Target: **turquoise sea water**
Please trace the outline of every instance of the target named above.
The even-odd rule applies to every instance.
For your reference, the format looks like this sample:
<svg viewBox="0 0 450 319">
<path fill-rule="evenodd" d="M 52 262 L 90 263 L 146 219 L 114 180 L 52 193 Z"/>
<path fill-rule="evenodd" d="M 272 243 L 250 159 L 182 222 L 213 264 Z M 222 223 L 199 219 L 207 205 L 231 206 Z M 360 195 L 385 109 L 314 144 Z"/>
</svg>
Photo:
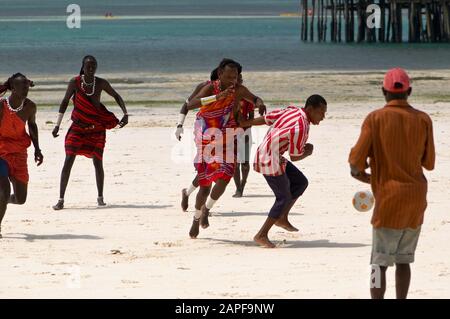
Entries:
<svg viewBox="0 0 450 319">
<path fill-rule="evenodd" d="M 210 71 L 222 57 L 234 58 L 241 62 L 246 70 L 340 70 L 383 69 L 398 65 L 411 69 L 437 69 L 450 68 L 450 44 L 416 44 L 362 45 L 302 43 L 299 39 L 300 19 L 295 17 L 279 17 L 284 13 L 292 13 L 298 10 L 298 1 L 236 0 L 224 2 L 209 0 L 164 1 L 160 0 L 145 1 L 139 0 L 120 1 L 112 0 L 74 0 L 82 9 L 82 29 L 69 29 L 66 25 L 66 2 L 55 0 L 34 1 L 28 0 L 2 1 L 0 13 L 0 73 L 10 73 L 19 70 L 29 74 L 42 73 L 70 74 L 79 69 L 81 58 L 86 54 L 93 54 L 99 58 L 101 72 L 141 71 L 171 72 Z M 115 19 L 104 19 L 105 12 L 111 12 Z"/>
</svg>

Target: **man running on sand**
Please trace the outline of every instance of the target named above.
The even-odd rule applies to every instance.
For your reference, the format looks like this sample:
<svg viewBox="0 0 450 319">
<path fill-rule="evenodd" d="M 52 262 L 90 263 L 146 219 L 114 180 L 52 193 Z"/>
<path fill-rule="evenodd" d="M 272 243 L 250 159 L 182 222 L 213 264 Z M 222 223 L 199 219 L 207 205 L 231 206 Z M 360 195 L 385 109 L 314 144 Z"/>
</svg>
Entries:
<svg viewBox="0 0 450 319">
<path fill-rule="evenodd" d="M 0 95 L 10 89 L 11 95 L 5 98 L 0 98 L 0 238 L 2 237 L 1 232 L 1 223 L 5 215 L 8 204 L 16 204 L 21 205 L 26 202 L 29 177 L 28 173 L 27 158 L 27 149 L 32 143 L 35 149 L 34 158 L 38 166 L 42 164 L 43 160 L 43 156 L 39 147 L 38 132 L 38 128 L 35 121 L 36 117 L 37 108 L 34 102 L 27 98 L 30 87 L 34 86 L 33 82 L 28 79 L 22 73 L 16 73 L 0 86 Z M 11 196 L 11 188 L 10 184 L 12 184 L 14 193 Z M 26 123 L 28 126 L 29 136 L 27 133 L 25 127 Z"/>
<path fill-rule="evenodd" d="M 176 138 L 180 141 L 183 133 L 185 132 L 183 128 L 184 122 L 189 110 L 188 110 L 187 106 L 190 100 L 198 94 L 202 88 L 208 85 L 212 82 L 218 80 L 218 67 L 211 72 L 209 81 L 203 82 L 197 85 L 196 89 L 194 91 L 181 107 L 179 115 L 179 119 L 177 124 L 177 128 L 175 134 Z M 181 205 L 182 211 L 186 212 L 188 208 L 189 202 L 189 196 L 199 187 L 198 178 L 197 173 L 191 184 L 188 188 L 183 188 L 181 192 L 182 199 L 181 200 Z"/>
<path fill-rule="evenodd" d="M 261 110 L 265 110 L 264 102 L 259 98 L 251 93 L 246 87 L 238 84 L 239 64 L 232 60 L 224 59 L 219 66 L 219 79 L 204 87 L 188 104 L 188 109 L 201 108 L 197 115 L 194 132 L 197 148 L 197 154 L 194 162 L 198 175 L 200 189 L 197 195 L 195 207 L 196 211 L 190 232 L 190 238 L 197 238 L 200 224 L 203 228 L 209 227 L 209 211 L 224 192 L 230 180 L 234 175 L 236 156 L 232 156 L 229 160 L 227 154 L 234 149 L 235 133 L 233 129 L 237 128 L 236 117 L 239 111 L 239 102 L 243 99 L 253 102 Z M 216 184 L 211 191 L 212 183 Z"/>
</svg>

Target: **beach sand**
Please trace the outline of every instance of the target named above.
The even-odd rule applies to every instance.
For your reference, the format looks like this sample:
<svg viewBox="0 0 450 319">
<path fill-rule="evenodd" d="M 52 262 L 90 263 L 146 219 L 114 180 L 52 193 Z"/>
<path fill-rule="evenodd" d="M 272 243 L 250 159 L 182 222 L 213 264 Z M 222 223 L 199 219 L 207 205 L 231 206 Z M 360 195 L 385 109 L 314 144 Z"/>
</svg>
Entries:
<svg viewBox="0 0 450 319">
<path fill-rule="evenodd" d="M 51 135 L 59 102 L 63 95 L 67 78 L 60 76 L 33 77 L 37 85 L 28 96 L 40 105 L 38 116 L 41 148 L 45 157 L 43 166 L 36 167 L 32 159 L 33 149 L 29 150 L 30 183 L 27 203 L 22 206 L 9 206 L 2 227 L 4 238 L 0 240 L 0 298 L 365 298 L 369 297 L 369 262 L 371 247 L 371 213 L 358 213 L 350 203 L 355 191 L 369 189 L 350 177 L 347 161 L 349 150 L 356 141 L 364 116 L 384 103 L 380 91 L 382 73 L 346 73 L 257 72 L 244 74 L 245 81 L 252 90 L 266 100 L 269 110 L 292 101 L 302 103 L 310 94 L 321 93 L 329 102 L 327 120 L 311 128 L 309 142 L 315 145 L 313 156 L 296 164 L 309 179 L 309 187 L 291 213 L 291 222 L 300 228 L 300 233 L 288 233 L 276 227 L 269 233 L 277 249 L 261 249 L 251 240 L 265 219 L 274 199 L 262 176 L 252 170 L 243 199 L 232 198 L 235 189 L 233 181 L 213 209 L 209 229 L 201 230 L 198 239 L 192 240 L 188 235 L 192 219 L 195 196 L 191 196 L 189 211 L 185 213 L 180 210 L 180 191 L 194 178 L 192 132 L 193 114 L 188 115 L 184 137 L 179 143 L 173 135 L 180 105 L 196 84 L 205 79 L 206 74 L 161 74 L 105 75 L 128 103 L 131 115 L 128 127 L 108 131 L 104 160 L 106 208 L 97 208 L 94 168 L 90 159 L 79 157 L 75 162 L 66 196 L 66 209 L 56 212 L 51 209 L 58 199 L 59 177 L 64 158 L 64 135 L 69 125 L 69 113 L 64 117 L 62 135 L 55 140 Z M 450 298 L 450 267 L 447 243 L 450 226 L 449 208 L 450 204 L 450 71 L 412 72 L 414 90 L 410 103 L 429 113 L 433 119 L 437 155 L 436 170 L 426 173 L 429 183 L 428 206 L 412 272 L 410 298 Z M 395 297 L 394 270 L 389 269 L 386 298 Z M 253 128 L 253 153 L 267 128 Z"/>
</svg>

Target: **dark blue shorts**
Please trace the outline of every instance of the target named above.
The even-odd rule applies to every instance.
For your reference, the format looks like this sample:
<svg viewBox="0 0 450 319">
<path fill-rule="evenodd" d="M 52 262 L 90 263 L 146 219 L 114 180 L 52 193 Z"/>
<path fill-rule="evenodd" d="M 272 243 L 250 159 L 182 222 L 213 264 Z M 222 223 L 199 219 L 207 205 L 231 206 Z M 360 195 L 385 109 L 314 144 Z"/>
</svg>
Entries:
<svg viewBox="0 0 450 319">
<path fill-rule="evenodd" d="M 301 196 L 308 186 L 308 180 L 300 170 L 294 165 L 288 161 L 286 166 L 286 170 L 284 174 L 277 176 L 273 176 L 263 175 L 276 197 L 275 202 L 269 213 L 269 217 L 277 219 L 281 216 L 284 208 L 292 202 L 292 200 L 296 199 Z"/>
</svg>

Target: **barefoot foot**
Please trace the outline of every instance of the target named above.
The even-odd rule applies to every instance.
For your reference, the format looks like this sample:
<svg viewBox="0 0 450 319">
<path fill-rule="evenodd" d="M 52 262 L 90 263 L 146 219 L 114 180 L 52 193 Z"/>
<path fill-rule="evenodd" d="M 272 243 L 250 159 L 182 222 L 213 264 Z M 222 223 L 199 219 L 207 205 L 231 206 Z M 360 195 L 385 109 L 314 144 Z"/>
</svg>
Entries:
<svg viewBox="0 0 450 319">
<path fill-rule="evenodd" d="M 289 221 L 285 220 L 281 221 L 277 221 L 275 224 L 275 225 L 284 229 L 287 231 L 292 232 L 298 232 L 299 230 L 299 229 L 293 226 Z"/>
<path fill-rule="evenodd" d="M 254 237 L 254 241 L 261 246 L 267 248 L 275 248 L 275 245 L 269 240 L 267 236 L 261 236 L 257 235 Z"/>
</svg>

